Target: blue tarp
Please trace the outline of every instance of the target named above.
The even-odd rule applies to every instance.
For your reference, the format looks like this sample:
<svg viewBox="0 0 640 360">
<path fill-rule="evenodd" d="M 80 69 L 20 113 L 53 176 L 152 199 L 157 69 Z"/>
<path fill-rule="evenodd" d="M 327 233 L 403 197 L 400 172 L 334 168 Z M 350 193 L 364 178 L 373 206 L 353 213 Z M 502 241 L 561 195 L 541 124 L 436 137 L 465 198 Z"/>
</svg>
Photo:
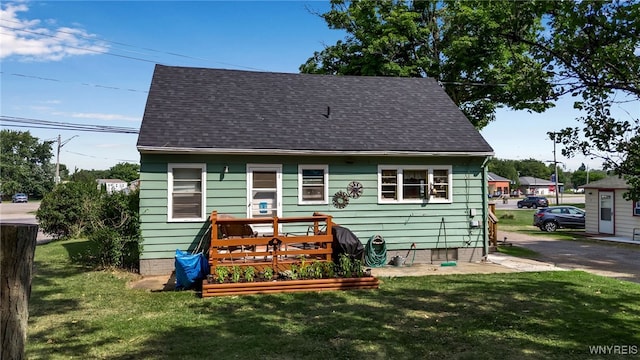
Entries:
<svg viewBox="0 0 640 360">
<path fill-rule="evenodd" d="M 204 279 L 209 272 L 208 260 L 203 253 L 191 254 L 187 252 L 177 249 L 175 255 L 176 288 L 177 289 L 189 289 L 198 281 Z"/>
</svg>

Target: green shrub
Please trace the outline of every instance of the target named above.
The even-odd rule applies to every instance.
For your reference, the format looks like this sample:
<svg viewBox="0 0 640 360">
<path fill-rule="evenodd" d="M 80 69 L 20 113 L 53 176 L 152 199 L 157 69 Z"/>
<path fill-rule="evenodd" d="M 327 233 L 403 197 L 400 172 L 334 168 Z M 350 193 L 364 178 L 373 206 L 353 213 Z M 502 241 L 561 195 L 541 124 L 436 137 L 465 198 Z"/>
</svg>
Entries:
<svg viewBox="0 0 640 360">
<path fill-rule="evenodd" d="M 99 204 L 100 194 L 96 186 L 86 183 L 70 182 L 57 185 L 53 190 L 45 195 L 42 200 L 39 208 L 36 213 L 36 217 L 43 232 L 53 235 L 59 238 L 76 237 L 86 233 L 87 230 Z"/>
<path fill-rule="evenodd" d="M 116 267 L 130 269 L 137 269 L 141 247 L 141 239 L 139 223 L 139 194 L 137 191 L 129 194 L 118 192 L 111 194 L 104 193 L 100 198 L 99 206 L 93 215 L 93 221 L 91 222 L 89 240 L 95 242 L 98 246 L 98 252 L 94 254 L 98 261 L 98 265 L 105 267 Z"/>
<path fill-rule="evenodd" d="M 123 262 L 121 257 L 123 244 L 122 238 L 119 235 L 115 230 L 107 228 L 103 228 L 93 231 L 88 237 L 89 240 L 97 245 L 88 255 L 92 259 L 97 262 L 97 265 L 101 267 L 120 266 Z"/>
<path fill-rule="evenodd" d="M 114 267 L 130 269 L 137 269 L 141 247 L 141 240 L 139 224 L 139 195 L 137 191 L 130 194 L 119 192 L 111 194 L 99 191 L 96 185 L 88 182 L 69 182 L 55 187 L 53 191 L 45 195 L 36 214 L 41 228 L 44 232 L 61 238 L 85 236 L 96 245 L 89 248 L 84 260 L 87 264 L 97 267 Z"/>
</svg>

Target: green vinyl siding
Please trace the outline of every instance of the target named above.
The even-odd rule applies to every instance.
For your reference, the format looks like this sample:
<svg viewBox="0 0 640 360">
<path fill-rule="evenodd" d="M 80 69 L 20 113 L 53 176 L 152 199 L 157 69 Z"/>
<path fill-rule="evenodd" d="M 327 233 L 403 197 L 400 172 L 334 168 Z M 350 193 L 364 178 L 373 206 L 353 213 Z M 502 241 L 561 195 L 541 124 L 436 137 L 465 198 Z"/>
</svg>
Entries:
<svg viewBox="0 0 640 360">
<path fill-rule="evenodd" d="M 449 247 L 484 247 L 485 229 L 483 225 L 485 201 L 482 164 L 485 158 L 391 157 L 363 157 L 257 156 L 181 155 L 154 155 L 142 154 L 140 192 L 141 226 L 144 243 L 142 259 L 172 258 L 176 249 L 191 250 L 197 246 L 208 227 L 208 222 L 167 222 L 167 164 L 172 163 L 205 163 L 207 168 L 206 189 L 206 210 L 209 215 L 213 209 L 221 213 L 243 218 L 247 216 L 246 164 L 282 164 L 282 213 L 284 217 L 311 216 L 315 211 L 332 215 L 334 222 L 350 229 L 365 243 L 374 235 L 381 235 L 385 240 L 388 249 L 409 249 L 413 243 L 420 249 L 444 247 L 444 236 Z M 416 204 L 392 203 L 378 204 L 377 170 L 379 164 L 390 165 L 428 166 L 451 165 L 453 203 L 426 203 Z M 329 204 L 298 204 L 298 164 L 309 165 L 328 165 L 329 181 Z M 346 208 L 338 209 L 332 205 L 332 195 L 339 191 L 347 191 L 347 185 L 354 180 L 363 184 L 363 193 L 358 199 L 350 199 Z M 308 230 L 303 226 L 293 226 L 285 224 L 284 233 L 303 234 Z M 470 225 L 471 220 L 479 221 L 480 227 L 473 229 Z M 476 214 L 472 219 L 469 215 L 470 209 L 475 209 Z M 224 173 L 225 165 L 230 171 Z"/>
</svg>

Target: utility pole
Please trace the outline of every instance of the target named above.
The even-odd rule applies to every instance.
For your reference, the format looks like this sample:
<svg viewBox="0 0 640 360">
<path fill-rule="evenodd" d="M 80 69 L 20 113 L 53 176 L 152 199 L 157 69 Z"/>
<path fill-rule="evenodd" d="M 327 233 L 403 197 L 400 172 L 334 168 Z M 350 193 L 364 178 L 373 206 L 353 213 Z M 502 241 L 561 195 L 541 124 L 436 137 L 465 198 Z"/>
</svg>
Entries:
<svg viewBox="0 0 640 360">
<path fill-rule="evenodd" d="M 590 167 L 586 166 L 586 184 L 589 184 L 589 168 Z"/>
<path fill-rule="evenodd" d="M 555 173 L 554 177 L 555 183 L 555 187 L 556 205 L 559 205 L 559 197 L 558 176 L 558 170 L 556 156 L 556 139 L 557 133 L 553 133 L 553 142 L 554 146 L 553 151 L 554 158 L 553 158 Z"/>
<path fill-rule="evenodd" d="M 56 167 L 55 180 L 54 178 L 55 184 L 59 184 L 60 182 L 59 166 L 60 164 L 59 160 L 60 154 L 60 149 L 65 145 L 71 140 L 76 137 L 78 137 L 78 135 L 74 135 L 74 136 L 68 139 L 63 142 L 61 140 L 61 136 L 59 133 L 57 141 L 58 145 L 57 148 Z"/>
</svg>

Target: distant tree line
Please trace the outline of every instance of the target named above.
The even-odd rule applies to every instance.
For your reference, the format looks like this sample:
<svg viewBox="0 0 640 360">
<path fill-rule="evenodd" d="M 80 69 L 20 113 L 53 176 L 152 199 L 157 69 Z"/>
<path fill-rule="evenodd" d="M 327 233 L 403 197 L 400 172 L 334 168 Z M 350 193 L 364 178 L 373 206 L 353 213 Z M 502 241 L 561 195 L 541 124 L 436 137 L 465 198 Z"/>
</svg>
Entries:
<svg viewBox="0 0 640 360">
<path fill-rule="evenodd" d="M 55 166 L 53 150 L 54 141 L 43 141 L 31 135 L 29 131 L 17 131 L 2 129 L 0 133 L 0 192 L 3 196 L 8 197 L 17 192 L 23 192 L 33 198 L 40 199 L 54 188 Z M 91 183 L 95 184 L 96 179 L 105 178 L 118 179 L 128 182 L 138 179 L 139 175 L 139 164 L 127 163 L 120 163 L 106 170 L 82 170 L 76 169 L 72 175 L 64 164 L 60 164 L 59 171 L 62 182 L 70 181 Z"/>
<path fill-rule="evenodd" d="M 551 180 L 555 170 L 553 163 L 547 164 L 541 161 L 533 159 L 519 160 L 515 160 L 492 158 L 488 164 L 488 171 L 492 172 L 499 176 L 513 180 L 514 188 L 520 187 L 519 177 L 533 177 L 541 179 Z M 596 169 L 587 169 L 584 163 L 576 171 L 569 171 L 563 170 L 561 166 L 558 166 L 558 182 L 564 184 L 565 190 L 571 189 L 575 189 L 590 182 L 602 179 L 608 176 L 607 171 Z"/>
<path fill-rule="evenodd" d="M 139 196 L 137 191 L 109 193 L 96 187 L 96 179 L 104 178 L 117 179 L 130 182 L 139 178 L 139 164 L 120 163 L 106 170 L 76 170 L 71 175 L 67 167 L 60 163 L 61 184 L 56 185 L 54 181 L 55 169 L 52 147 L 53 141 L 41 141 L 26 131 L 1 130 L 0 135 L 0 189 L 7 197 L 16 192 L 23 192 L 34 198 L 42 200 L 36 214 L 41 231 L 59 238 L 86 237 L 92 245 L 77 259 L 88 265 L 100 268 L 116 267 L 130 269 L 135 269 L 138 265 L 139 255 L 142 248 L 139 225 Z"/>
<path fill-rule="evenodd" d="M 122 180 L 128 183 L 139 178 L 139 165 L 130 163 L 119 163 L 106 170 L 77 170 L 72 174 L 68 176 L 68 181 L 83 182 L 95 182 L 96 179 L 117 179 Z"/>
</svg>

